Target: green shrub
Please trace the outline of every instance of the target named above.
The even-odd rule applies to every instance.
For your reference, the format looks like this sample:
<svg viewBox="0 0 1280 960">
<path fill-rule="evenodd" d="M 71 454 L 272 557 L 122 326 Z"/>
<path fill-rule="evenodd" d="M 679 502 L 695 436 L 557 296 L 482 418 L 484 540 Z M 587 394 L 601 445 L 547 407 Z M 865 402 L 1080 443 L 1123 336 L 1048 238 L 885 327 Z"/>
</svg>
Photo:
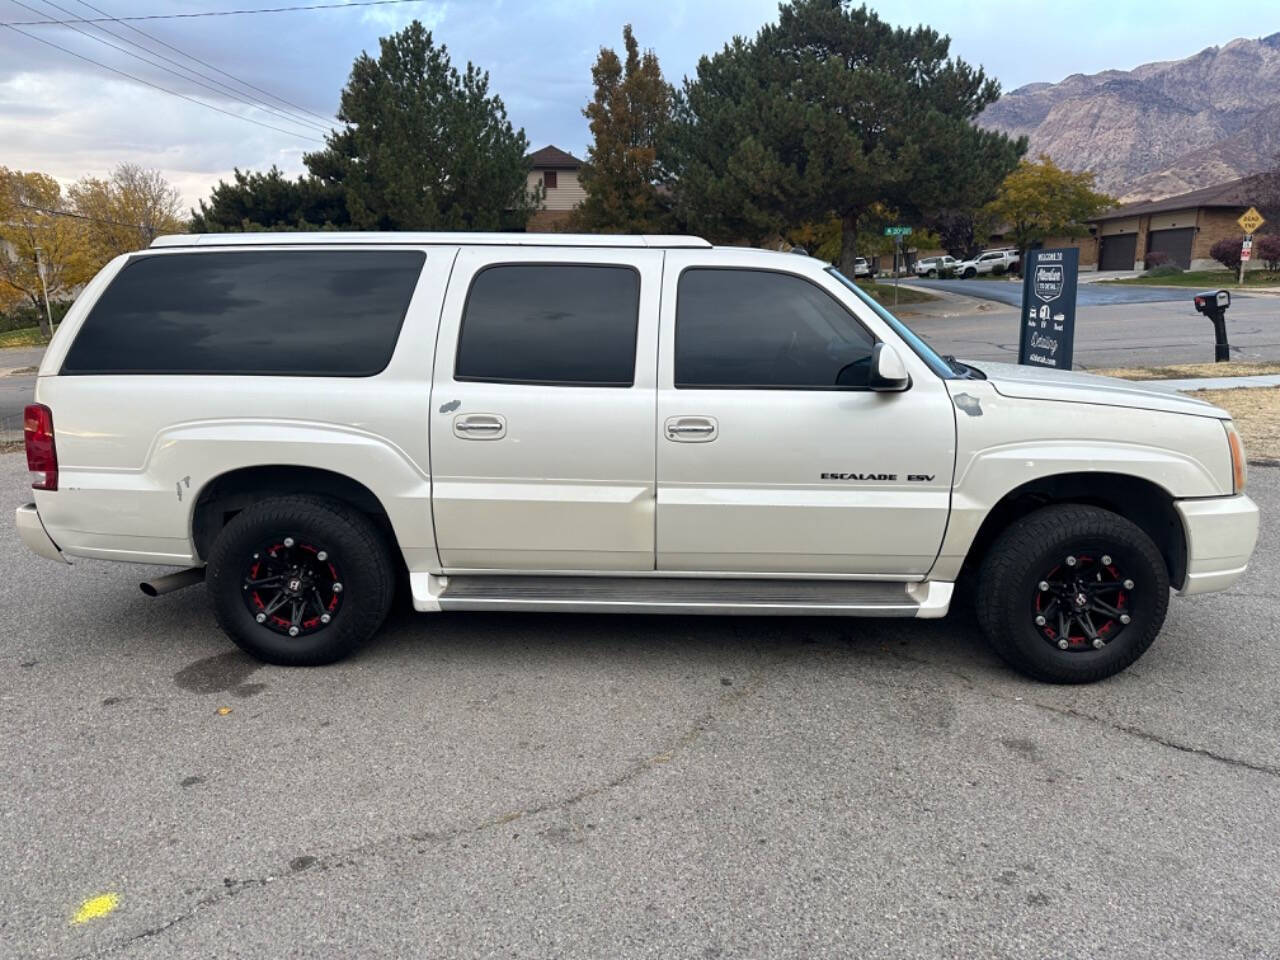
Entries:
<svg viewBox="0 0 1280 960">
<path fill-rule="evenodd" d="M 1172 276 L 1180 274 L 1184 272 L 1180 267 L 1174 264 L 1164 264 L 1146 270 L 1143 275 L 1149 277 L 1157 277 Z"/>
<path fill-rule="evenodd" d="M 37 308 L 28 303 L 24 303 L 14 307 L 8 311 L 0 312 L 0 332 L 38 327 L 43 313 L 43 307 Z M 70 308 L 73 301 L 52 301 L 49 306 L 55 324 L 60 323 L 63 318 Z"/>
</svg>

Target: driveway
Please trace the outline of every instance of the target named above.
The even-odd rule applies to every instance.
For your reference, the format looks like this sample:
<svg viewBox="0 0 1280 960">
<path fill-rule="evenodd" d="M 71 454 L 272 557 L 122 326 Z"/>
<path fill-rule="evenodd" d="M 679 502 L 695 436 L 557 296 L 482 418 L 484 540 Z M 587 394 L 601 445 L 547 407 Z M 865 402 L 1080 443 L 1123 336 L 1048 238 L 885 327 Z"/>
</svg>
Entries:
<svg viewBox="0 0 1280 960">
<path fill-rule="evenodd" d="M 382 638 L 351 661 L 318 670 L 264 667 L 238 653 L 217 630 L 202 587 L 149 601 L 135 587 L 145 570 L 88 561 L 64 568 L 25 553 L 8 521 L 0 531 L 0 660 L 6 677 L 0 700 L 0 904 L 0 956 L 126 958 L 311 956 L 721 958 L 974 957 L 1157 958 L 1274 956 L 1280 933 L 1280 650 L 1275 598 L 1280 595 L 1280 469 L 1255 467 L 1249 483 L 1264 512 L 1263 540 L 1247 579 L 1228 594 L 1173 601 L 1164 635 L 1128 673 L 1092 687 L 1052 687 L 1021 680 L 992 656 L 964 614 L 942 621 L 396 613 Z M 5 511 L 30 497 L 21 455 L 0 456 Z M 85 900 L 114 895 L 115 911 L 80 924 L 70 922 Z"/>
<path fill-rule="evenodd" d="M 1156 287 L 1092 282 L 1079 284 L 1077 288 L 1077 308 L 1086 307 L 1159 302 L 1174 300 L 1185 300 L 1190 303 L 1196 291 L 1183 287 Z M 1021 283 L 1015 280 L 951 279 L 904 278 L 902 282 L 908 282 L 913 285 L 1016 306 L 1021 306 Z"/>
</svg>

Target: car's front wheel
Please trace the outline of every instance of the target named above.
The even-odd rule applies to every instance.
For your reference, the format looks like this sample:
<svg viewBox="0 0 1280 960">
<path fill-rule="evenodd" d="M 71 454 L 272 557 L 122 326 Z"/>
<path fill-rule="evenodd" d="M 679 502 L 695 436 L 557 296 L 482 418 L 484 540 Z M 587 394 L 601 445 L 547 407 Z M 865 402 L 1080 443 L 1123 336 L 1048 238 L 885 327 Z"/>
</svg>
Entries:
<svg viewBox="0 0 1280 960">
<path fill-rule="evenodd" d="M 932 279 L 936 279 L 938 276 L 938 271 L 935 269 L 929 269 L 927 273 L 928 278 Z"/>
<path fill-rule="evenodd" d="M 366 515 L 336 500 L 302 495 L 265 499 L 240 512 L 221 531 L 210 552 L 206 580 L 219 624 L 237 645 L 262 661 L 284 665 L 318 665 L 333 662 L 350 654 L 378 630 L 390 609 L 396 583 L 390 551 L 379 530 Z"/>
<path fill-rule="evenodd" d="M 1145 532 L 1122 516 L 1094 506 L 1070 504 L 1045 507 L 1024 517 L 1005 530 L 990 547 L 980 568 L 976 614 L 994 650 L 1014 668 L 1036 679 L 1057 683 L 1081 683 L 1099 680 L 1124 670 L 1147 650 L 1160 630 L 1166 615 L 1170 584 L 1163 556 Z"/>
<path fill-rule="evenodd" d="M 965 270 L 962 275 L 962 278 L 966 279 L 970 279 L 976 276 L 977 272 L 975 268 L 971 267 Z"/>
</svg>

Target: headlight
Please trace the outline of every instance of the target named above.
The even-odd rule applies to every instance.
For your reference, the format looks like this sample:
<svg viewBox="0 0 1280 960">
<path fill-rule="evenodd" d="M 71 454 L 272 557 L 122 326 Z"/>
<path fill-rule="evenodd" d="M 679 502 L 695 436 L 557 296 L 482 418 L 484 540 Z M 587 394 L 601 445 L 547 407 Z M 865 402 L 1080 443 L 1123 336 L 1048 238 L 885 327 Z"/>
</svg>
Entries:
<svg viewBox="0 0 1280 960">
<path fill-rule="evenodd" d="M 1233 493 L 1239 494 L 1244 491 L 1247 479 L 1247 461 L 1242 441 L 1231 420 L 1223 421 L 1227 436 L 1231 456 L 1233 479 Z"/>
</svg>

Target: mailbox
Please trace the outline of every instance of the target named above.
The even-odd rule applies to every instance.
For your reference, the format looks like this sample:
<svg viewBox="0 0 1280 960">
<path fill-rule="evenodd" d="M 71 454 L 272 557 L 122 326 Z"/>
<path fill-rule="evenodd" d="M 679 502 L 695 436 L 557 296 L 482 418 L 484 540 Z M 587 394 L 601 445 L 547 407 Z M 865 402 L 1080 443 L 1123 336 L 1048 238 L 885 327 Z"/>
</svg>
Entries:
<svg viewBox="0 0 1280 960">
<path fill-rule="evenodd" d="M 1215 337 L 1215 362 L 1227 362 L 1229 358 L 1229 346 L 1225 326 L 1225 312 L 1230 306 L 1230 291 L 1223 289 L 1204 292 L 1193 297 L 1196 310 L 1209 318 L 1214 325 Z"/>
</svg>

